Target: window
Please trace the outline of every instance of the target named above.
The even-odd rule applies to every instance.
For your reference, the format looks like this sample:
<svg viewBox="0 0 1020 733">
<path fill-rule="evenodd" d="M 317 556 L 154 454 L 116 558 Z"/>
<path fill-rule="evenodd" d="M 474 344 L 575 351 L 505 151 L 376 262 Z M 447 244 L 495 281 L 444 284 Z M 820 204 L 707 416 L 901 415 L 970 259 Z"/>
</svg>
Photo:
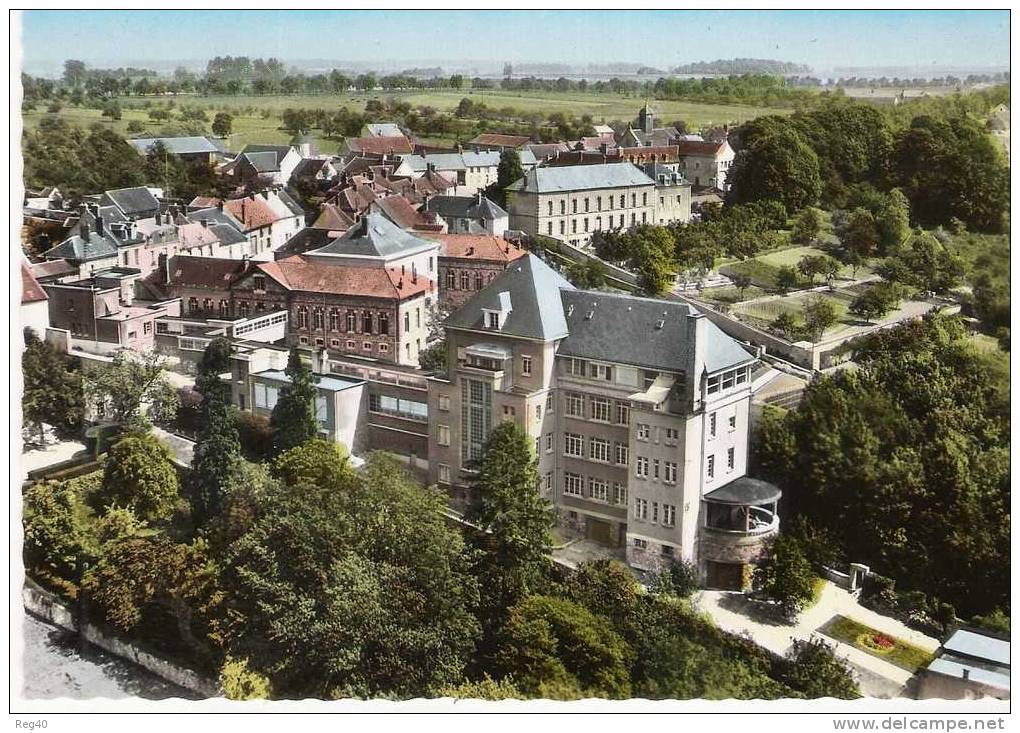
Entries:
<svg viewBox="0 0 1020 733">
<path fill-rule="evenodd" d="M 507 405 L 504 405 L 503 410 L 504 416 L 513 417 L 515 416 L 515 407 Z"/>
<path fill-rule="evenodd" d="M 150 334 L 152 331 L 152 321 L 148 321 L 143 323 L 143 334 Z"/>
<path fill-rule="evenodd" d="M 594 420 L 605 422 L 609 422 L 610 418 L 610 400 L 603 398 L 592 398 L 590 402 L 591 408 L 590 418 Z"/>
<path fill-rule="evenodd" d="M 651 516 L 651 520 L 654 524 L 658 522 L 659 512 L 659 506 L 658 502 L 652 502 L 651 505 L 652 509 Z"/>
<path fill-rule="evenodd" d="M 719 391 L 720 379 L 719 375 L 708 377 L 707 384 L 707 394 L 713 394 Z"/>
<path fill-rule="evenodd" d="M 385 335 L 389 335 L 389 319 L 388 314 L 384 313 L 380 313 L 378 319 L 379 317 L 378 325 L 379 323 L 379 333 Z"/>
<path fill-rule="evenodd" d="M 421 311 L 420 307 L 415 309 L 416 321 L 415 325 L 417 329 L 421 327 Z"/>
<path fill-rule="evenodd" d="M 610 458 L 610 441 L 602 438 L 591 437 L 590 442 L 590 459 L 600 461 L 609 462 Z"/>
<path fill-rule="evenodd" d="M 446 277 L 446 285 L 447 289 L 455 289 L 456 285 L 456 273 L 452 270 L 447 272 Z"/>
<path fill-rule="evenodd" d="M 648 370 L 643 370 L 642 377 L 643 375 L 643 388 L 647 390 L 652 387 L 660 372 Z"/>
<path fill-rule="evenodd" d="M 648 199 L 648 195 L 646 191 L 645 193 L 642 194 L 642 204 L 643 206 L 647 206 Z"/>
<path fill-rule="evenodd" d="M 367 341 L 363 341 L 363 351 L 370 351 L 374 348 L 372 342 Z"/>
<path fill-rule="evenodd" d="M 621 194 L 619 198 L 619 204 L 620 208 L 624 208 L 625 206 L 625 195 Z M 621 219 L 621 225 L 622 223 L 622 217 Z"/>
<path fill-rule="evenodd" d="M 660 463 L 659 459 L 653 459 L 652 463 L 653 467 L 653 478 L 658 479 L 660 475 Z"/>
<path fill-rule="evenodd" d="M 404 313 L 404 331 L 406 332 L 410 330 L 410 315 L 409 311 Z"/>
<path fill-rule="evenodd" d="M 552 235 L 553 231 L 553 225 L 551 221 L 547 223 L 547 233 L 548 235 Z M 551 204 L 550 207 L 551 209 Z"/>
<path fill-rule="evenodd" d="M 484 444 L 491 429 L 491 415 L 492 385 L 486 382 L 469 379 L 462 379 L 461 424 L 462 461 L 476 460 L 481 457 Z"/>
<path fill-rule="evenodd" d="M 581 435 L 572 433 L 565 433 L 565 454 L 571 456 L 584 457 L 583 438 Z"/>
<path fill-rule="evenodd" d="M 675 526 L 676 518 L 676 505 L 664 504 L 662 506 L 662 525 L 669 527 Z"/>
<path fill-rule="evenodd" d="M 532 372 L 532 357 L 528 356 L 522 356 L 521 365 L 521 369 L 522 375 L 526 376 L 530 376 Z"/>
<path fill-rule="evenodd" d="M 715 470 L 715 456 L 713 455 L 707 457 L 707 476 L 709 479 L 714 478 Z"/>
<path fill-rule="evenodd" d="M 345 348 L 349 350 L 356 348 L 356 344 L 355 341 L 351 340 L 347 340 L 345 343 Z"/>
<path fill-rule="evenodd" d="M 629 462 L 629 448 L 627 444 L 621 443 L 615 443 L 615 462 L 620 465 L 627 465 Z"/>
<path fill-rule="evenodd" d="M 649 431 L 649 425 L 645 424 L 637 423 L 637 439 L 640 440 L 647 441 L 649 438 L 650 429 Z"/>
<path fill-rule="evenodd" d="M 546 402 L 546 414 L 555 412 L 555 400 L 553 395 L 551 392 L 547 395 Z"/>
<path fill-rule="evenodd" d="M 577 220 L 572 218 L 571 223 L 571 233 L 576 233 L 577 231 Z"/>
<path fill-rule="evenodd" d="M 648 515 L 648 504 L 647 500 L 640 498 L 635 498 L 635 516 L 637 519 L 647 521 Z"/>
<path fill-rule="evenodd" d="M 566 213 L 566 201 L 564 200 L 560 200 L 559 205 L 560 203 L 559 210 L 559 211 L 561 215 Z"/>
<path fill-rule="evenodd" d="M 580 417 L 584 417 L 583 402 L 583 398 L 579 395 L 575 393 L 567 393 L 565 396 L 565 410 L 567 415 L 571 416 Z"/>
<path fill-rule="evenodd" d="M 256 275 L 253 279 L 254 290 L 259 291 L 266 291 L 266 282 L 265 277 L 260 275 Z"/>
<path fill-rule="evenodd" d="M 717 432 L 717 413 L 711 413 L 709 420 L 709 431 L 710 437 L 715 437 Z"/>
<path fill-rule="evenodd" d="M 608 484 L 604 480 L 593 477 L 589 477 L 589 496 L 592 500 L 601 502 L 608 503 Z"/>
<path fill-rule="evenodd" d="M 607 381 L 613 381 L 612 366 L 603 364 L 589 363 L 589 377 Z"/>
<path fill-rule="evenodd" d="M 560 220 L 559 225 L 559 232 L 561 235 L 565 234 L 565 222 L 564 220 Z"/>
<path fill-rule="evenodd" d="M 577 213 L 578 209 L 577 200 L 575 199 L 571 201 L 572 207 L 572 213 Z"/>
<path fill-rule="evenodd" d="M 748 368 L 742 368 L 736 372 L 736 384 L 742 384 L 747 380 L 748 376 Z"/>
<path fill-rule="evenodd" d="M 670 545 L 665 545 L 665 544 L 661 546 L 661 553 L 663 557 L 672 558 L 674 557 L 674 547 Z"/>
<path fill-rule="evenodd" d="M 548 205 L 548 214 L 550 217 L 553 213 L 553 202 L 549 200 Z"/>
<path fill-rule="evenodd" d="M 577 376 L 584 376 L 586 369 L 586 361 L 579 359 L 570 359 L 568 363 L 568 370 L 569 374 Z"/>
<path fill-rule="evenodd" d="M 542 416 L 542 408 L 541 404 L 536 404 L 535 407 L 535 416 L 536 420 L 540 420 Z"/>
<path fill-rule="evenodd" d="M 647 457 L 636 457 L 636 476 L 640 478 L 648 478 L 649 461 Z"/>
<path fill-rule="evenodd" d="M 626 425 L 629 424 L 629 418 L 630 408 L 629 404 L 621 402 L 616 402 L 616 424 Z"/>
<path fill-rule="evenodd" d="M 379 353 L 388 353 L 389 349 L 389 345 L 385 343 L 381 343 L 378 345 L 378 349 Z"/>
<path fill-rule="evenodd" d="M 340 331 L 340 317 L 338 309 L 332 309 L 330 312 L 330 329 L 333 331 Z"/>
<path fill-rule="evenodd" d="M 729 447 L 727 453 L 727 467 L 730 471 L 734 468 L 735 464 L 735 447 Z"/>
<path fill-rule="evenodd" d="M 554 439 L 554 434 L 551 432 L 546 434 L 545 439 L 545 449 L 547 453 L 551 453 L 553 451 Z"/>
<path fill-rule="evenodd" d="M 732 431 L 736 429 L 737 418 L 736 414 L 729 416 L 728 422 L 729 430 Z"/>
<path fill-rule="evenodd" d="M 494 329 L 499 329 L 499 314 L 495 312 L 489 312 L 487 315 L 487 323 L 489 328 Z"/>
<path fill-rule="evenodd" d="M 356 328 L 356 314 L 352 311 L 347 311 L 345 318 L 346 323 L 345 324 L 346 332 L 351 333 L 355 332 Z"/>
<path fill-rule="evenodd" d="M 614 482 L 614 504 L 626 506 L 627 502 L 627 490 L 626 485 L 619 482 Z"/>
<path fill-rule="evenodd" d="M 664 480 L 668 483 L 676 483 L 678 474 L 677 467 L 677 463 L 672 461 L 665 461 L 665 471 Z"/>
<path fill-rule="evenodd" d="M 589 219 L 588 217 L 584 217 L 583 222 L 583 228 L 584 232 L 588 232 L 589 230 Z"/>
<path fill-rule="evenodd" d="M 450 483 L 450 469 L 449 465 L 445 464 L 439 464 L 438 469 L 438 479 L 440 483 Z"/>
<path fill-rule="evenodd" d="M 325 317 L 324 312 L 322 308 L 315 308 L 313 312 L 313 328 L 319 330 L 324 329 Z"/>
<path fill-rule="evenodd" d="M 373 330 L 373 321 L 372 314 L 368 312 L 364 312 L 362 315 L 362 333 L 371 334 Z"/>
<path fill-rule="evenodd" d="M 328 414 L 327 401 L 325 397 L 320 395 L 316 397 L 316 419 L 320 424 L 325 425 L 328 423 Z"/>
<path fill-rule="evenodd" d="M 450 430 L 448 425 L 437 425 L 437 443 L 442 446 L 449 446 L 450 442 Z"/>
<path fill-rule="evenodd" d="M 298 328 L 308 328 L 308 309 L 304 306 L 300 306 L 298 309 Z M 246 302 L 244 305 L 247 306 Z"/>
<path fill-rule="evenodd" d="M 426 421 L 428 417 L 428 404 L 385 395 L 369 394 L 369 411 L 416 420 Z"/>
<path fill-rule="evenodd" d="M 676 445 L 678 441 L 679 435 L 679 430 L 675 428 L 665 427 L 665 443 L 668 445 Z"/>
<path fill-rule="evenodd" d="M 732 388 L 734 386 L 735 378 L 735 372 L 730 371 L 723 374 L 722 387 L 724 390 Z"/>
<path fill-rule="evenodd" d="M 449 411 L 450 402 L 449 401 L 449 396 L 445 394 L 440 394 L 438 397 L 438 409 L 442 411 Z"/>
<path fill-rule="evenodd" d="M 548 472 L 544 475 L 543 482 L 543 489 L 545 493 L 551 492 L 552 488 L 553 478 L 552 472 Z"/>
<path fill-rule="evenodd" d="M 585 212 L 591 211 L 590 210 L 590 202 L 589 198 L 586 197 L 584 200 L 584 208 Z"/>
<path fill-rule="evenodd" d="M 582 475 L 566 472 L 564 475 L 564 493 L 568 495 L 577 496 L 583 496 L 583 488 L 584 484 Z"/>
<path fill-rule="evenodd" d="M 645 540 L 638 538 L 633 539 L 634 548 L 643 550 L 647 548 L 647 543 Z"/>
<path fill-rule="evenodd" d="M 637 206 L 636 200 L 637 201 L 636 193 L 632 193 L 631 196 L 631 206 L 632 208 Z"/>
</svg>

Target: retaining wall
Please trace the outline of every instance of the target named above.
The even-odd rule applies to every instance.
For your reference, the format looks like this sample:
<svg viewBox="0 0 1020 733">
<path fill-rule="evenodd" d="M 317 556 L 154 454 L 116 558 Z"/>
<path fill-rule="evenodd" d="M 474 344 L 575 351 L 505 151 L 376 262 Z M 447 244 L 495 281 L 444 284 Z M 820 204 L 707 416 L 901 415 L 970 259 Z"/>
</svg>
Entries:
<svg viewBox="0 0 1020 733">
<path fill-rule="evenodd" d="M 24 606 L 27 611 L 47 622 L 78 634 L 84 640 L 118 657 L 125 659 L 178 686 L 206 697 L 219 697 L 223 694 L 218 683 L 205 677 L 195 671 L 140 648 L 136 644 L 105 627 L 85 619 L 76 618 L 76 610 L 69 607 L 59 598 L 26 579 L 22 594 Z"/>
</svg>

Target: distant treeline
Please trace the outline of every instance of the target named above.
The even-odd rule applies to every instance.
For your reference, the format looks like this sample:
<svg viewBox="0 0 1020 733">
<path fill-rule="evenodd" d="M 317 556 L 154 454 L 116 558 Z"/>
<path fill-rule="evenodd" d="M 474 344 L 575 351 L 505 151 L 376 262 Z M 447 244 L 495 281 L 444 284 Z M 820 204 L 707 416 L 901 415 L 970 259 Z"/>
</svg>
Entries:
<svg viewBox="0 0 1020 733">
<path fill-rule="evenodd" d="M 678 74 L 777 74 L 781 75 L 810 73 L 811 68 L 804 64 L 767 59 L 741 58 L 721 59 L 713 61 L 691 63 L 678 66 L 671 69 L 671 73 Z"/>
</svg>

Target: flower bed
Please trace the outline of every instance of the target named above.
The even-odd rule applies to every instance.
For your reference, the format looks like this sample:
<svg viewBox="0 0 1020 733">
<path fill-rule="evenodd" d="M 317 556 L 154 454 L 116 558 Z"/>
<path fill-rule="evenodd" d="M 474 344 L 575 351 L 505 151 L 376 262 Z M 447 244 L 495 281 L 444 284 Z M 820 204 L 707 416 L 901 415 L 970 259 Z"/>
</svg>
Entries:
<svg viewBox="0 0 1020 733">
<path fill-rule="evenodd" d="M 843 616 L 836 616 L 818 631 L 834 639 L 851 645 L 869 654 L 878 657 L 909 671 L 913 672 L 927 664 L 932 659 L 932 653 Z"/>
</svg>

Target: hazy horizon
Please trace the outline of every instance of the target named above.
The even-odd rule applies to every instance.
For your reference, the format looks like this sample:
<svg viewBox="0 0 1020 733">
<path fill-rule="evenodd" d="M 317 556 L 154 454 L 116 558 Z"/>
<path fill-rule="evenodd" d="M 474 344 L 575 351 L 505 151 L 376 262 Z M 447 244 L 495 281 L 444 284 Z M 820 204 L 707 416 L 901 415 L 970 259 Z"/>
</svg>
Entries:
<svg viewBox="0 0 1020 733">
<path fill-rule="evenodd" d="M 437 66 L 460 73 L 491 73 L 505 62 L 578 66 L 639 63 L 665 70 L 682 64 L 733 58 L 765 58 L 808 65 L 822 76 L 834 69 L 899 69 L 910 75 L 1009 69 L 1009 11 L 778 11 L 756 10 L 710 11 L 215 11 L 28 11 L 22 13 L 23 68 L 30 74 L 58 74 L 64 58 L 73 58 L 101 67 L 148 65 L 161 72 L 178 64 L 199 69 L 213 56 L 275 57 L 305 69 L 314 61 L 389 71 L 415 66 Z"/>
</svg>

